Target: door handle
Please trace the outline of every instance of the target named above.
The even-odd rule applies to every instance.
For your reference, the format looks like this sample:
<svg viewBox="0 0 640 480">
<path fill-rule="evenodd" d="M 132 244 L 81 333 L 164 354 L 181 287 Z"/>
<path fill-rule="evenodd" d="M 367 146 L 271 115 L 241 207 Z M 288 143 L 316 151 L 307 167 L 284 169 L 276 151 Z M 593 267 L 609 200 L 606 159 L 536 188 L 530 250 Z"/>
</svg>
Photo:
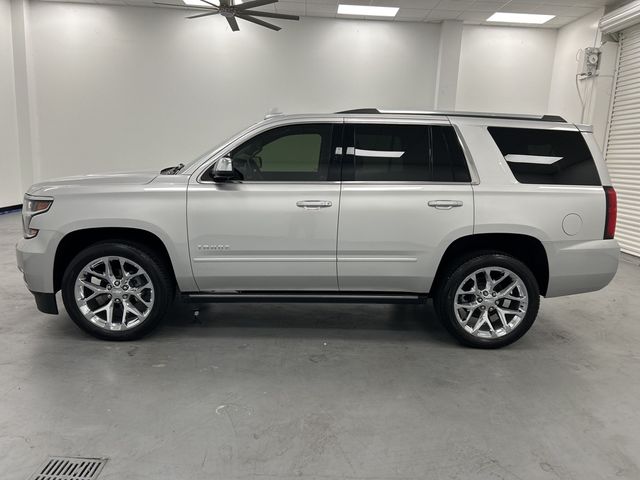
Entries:
<svg viewBox="0 0 640 480">
<path fill-rule="evenodd" d="M 433 200 L 428 202 L 428 206 L 443 210 L 449 210 L 455 207 L 461 207 L 463 204 L 463 202 L 458 200 Z"/>
<path fill-rule="evenodd" d="M 322 208 L 327 208 L 332 206 L 332 201 L 316 200 L 303 200 L 301 201 L 297 201 L 296 204 L 297 207 L 306 209 L 307 210 L 318 210 Z"/>
</svg>

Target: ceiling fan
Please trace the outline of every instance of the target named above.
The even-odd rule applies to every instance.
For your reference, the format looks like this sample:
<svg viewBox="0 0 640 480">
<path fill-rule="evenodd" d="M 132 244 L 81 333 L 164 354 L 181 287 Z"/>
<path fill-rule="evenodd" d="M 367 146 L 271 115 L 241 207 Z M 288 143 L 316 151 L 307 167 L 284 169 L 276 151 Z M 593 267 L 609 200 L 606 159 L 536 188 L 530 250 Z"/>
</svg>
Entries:
<svg viewBox="0 0 640 480">
<path fill-rule="evenodd" d="M 219 14 L 225 17 L 232 31 L 239 31 L 237 18 L 277 31 L 281 30 L 281 27 L 267 22 L 255 17 L 261 17 L 291 20 L 298 20 L 300 16 L 251 10 L 253 8 L 271 4 L 279 2 L 276 0 L 254 0 L 236 4 L 234 0 L 219 0 L 219 4 L 213 3 L 214 0 L 201 0 L 205 5 L 200 6 L 186 5 L 179 5 L 171 3 L 157 2 L 153 4 L 175 7 L 184 9 L 187 8 L 201 10 L 205 12 L 199 14 L 185 17 L 189 19 L 199 18 Z"/>
</svg>

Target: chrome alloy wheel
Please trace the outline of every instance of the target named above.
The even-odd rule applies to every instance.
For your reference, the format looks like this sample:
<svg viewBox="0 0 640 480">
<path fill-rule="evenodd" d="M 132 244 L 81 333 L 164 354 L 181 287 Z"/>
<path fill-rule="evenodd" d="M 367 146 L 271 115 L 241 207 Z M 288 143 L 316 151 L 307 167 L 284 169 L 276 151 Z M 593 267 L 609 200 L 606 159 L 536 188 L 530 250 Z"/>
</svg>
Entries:
<svg viewBox="0 0 640 480">
<path fill-rule="evenodd" d="M 506 335 L 515 329 L 522 321 L 526 315 L 529 297 L 524 283 L 520 277 L 511 270 L 501 267 L 488 267 L 477 270 L 465 278 L 457 289 L 454 299 L 454 309 L 456 318 L 462 328 L 468 333 L 480 338 L 497 338 Z"/>
<path fill-rule="evenodd" d="M 78 308 L 87 319 L 97 326 L 109 331 L 127 330 L 139 325 L 147 318 L 151 311 L 154 303 L 155 295 L 154 287 L 149 275 L 140 265 L 126 258 L 118 256 L 109 256 L 96 259 L 87 264 L 80 272 L 75 281 L 74 296 Z"/>
</svg>

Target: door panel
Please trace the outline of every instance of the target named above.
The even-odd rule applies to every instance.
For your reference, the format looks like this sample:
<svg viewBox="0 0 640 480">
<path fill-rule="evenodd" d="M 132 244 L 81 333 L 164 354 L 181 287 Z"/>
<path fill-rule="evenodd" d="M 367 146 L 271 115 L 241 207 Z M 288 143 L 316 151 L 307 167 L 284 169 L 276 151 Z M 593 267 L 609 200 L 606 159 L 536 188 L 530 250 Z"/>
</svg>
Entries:
<svg viewBox="0 0 640 480">
<path fill-rule="evenodd" d="M 224 290 L 337 290 L 336 251 L 340 191 L 333 144 L 341 144 L 342 125 L 326 122 L 279 125 L 260 132 L 228 152 L 233 168 L 232 178 L 222 184 L 211 170 L 205 171 L 199 181 L 194 178 L 189 186 L 187 211 L 190 252 L 194 277 L 201 291 Z"/>
<path fill-rule="evenodd" d="M 448 122 L 441 119 L 423 123 L 413 122 L 407 124 L 396 122 L 370 124 L 363 120 L 347 126 L 345 132 L 343 175 L 338 233 L 338 283 L 341 291 L 376 291 L 425 293 L 429 290 L 438 265 L 439 258 L 448 244 L 458 237 L 473 233 L 473 195 L 469 170 L 456 133 Z"/>
<path fill-rule="evenodd" d="M 200 289 L 205 291 L 216 290 L 337 290 L 336 267 L 336 233 L 340 193 L 339 182 L 320 184 L 282 184 L 262 183 L 194 184 L 190 186 L 188 205 L 189 240 L 194 276 Z M 326 202 L 320 207 L 312 202 Z"/>
<path fill-rule="evenodd" d="M 473 234 L 473 194 L 470 184 L 450 185 L 420 184 L 409 185 L 377 184 L 353 184 L 345 183 L 342 188 L 339 223 L 338 250 L 338 274 L 340 291 L 382 291 L 427 293 L 439 264 L 434 254 L 440 255 L 445 247 L 457 237 Z M 429 202 L 435 202 L 445 200 L 462 202 L 461 206 L 440 208 L 429 206 Z"/>
</svg>

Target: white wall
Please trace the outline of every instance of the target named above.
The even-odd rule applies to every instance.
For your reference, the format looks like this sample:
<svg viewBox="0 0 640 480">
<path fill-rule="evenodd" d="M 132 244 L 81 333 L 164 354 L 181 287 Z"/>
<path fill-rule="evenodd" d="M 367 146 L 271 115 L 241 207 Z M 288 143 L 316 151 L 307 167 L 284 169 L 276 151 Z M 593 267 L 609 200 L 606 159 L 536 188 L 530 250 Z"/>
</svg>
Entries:
<svg viewBox="0 0 640 480">
<path fill-rule="evenodd" d="M 16 112 L 11 19 L 11 10 L 9 0 L 0 0 L 0 207 L 18 204 L 22 202 L 22 194 L 18 145 L 17 117 Z"/>
<path fill-rule="evenodd" d="M 461 47 L 464 25 L 462 21 L 446 20 L 441 23 L 438 63 L 436 83 L 435 102 L 435 106 L 436 110 L 452 111 L 456 109 L 456 103 L 460 64 Z"/>
<path fill-rule="evenodd" d="M 577 81 L 585 104 L 584 109 L 576 86 L 576 74 L 582 71 L 583 59 L 581 52 L 585 47 L 601 47 L 598 23 L 605 9 L 599 9 L 559 29 L 556 46 L 548 109 L 552 112 L 560 115 L 572 122 L 593 124 L 596 137 L 602 148 L 609 110 L 617 51 L 617 45 L 613 43 L 606 44 L 602 49 L 601 68 L 598 77 Z"/>
<path fill-rule="evenodd" d="M 283 30 L 277 33 L 241 21 L 241 32 L 233 33 L 221 18 L 185 20 L 185 12 L 167 9 L 33 2 L 31 9 L 30 29 L 37 99 L 39 170 L 41 178 L 86 172 L 138 168 L 156 168 L 189 160 L 242 127 L 261 119 L 274 106 L 286 112 L 329 112 L 341 109 L 368 106 L 411 108 L 433 107 L 439 31 L 439 25 L 366 21 L 342 21 L 308 18 L 285 24 Z"/>
<path fill-rule="evenodd" d="M 548 97 L 557 30 L 549 29 L 478 26 L 467 25 L 463 30 L 456 110 L 542 114 L 547 113 Z"/>
<path fill-rule="evenodd" d="M 21 192 L 32 182 L 52 177 L 90 172 L 157 168 L 189 160 L 237 130 L 262 118 L 274 106 L 285 112 L 326 112 L 369 105 L 390 108 L 431 109 L 436 104 L 436 78 L 452 86 L 451 101 L 457 110 L 524 113 L 557 113 L 575 121 L 575 51 L 593 36 L 597 13 L 559 30 L 489 26 L 458 25 L 459 55 L 444 55 L 438 72 L 438 58 L 443 50 L 440 24 L 324 19 L 303 17 L 300 22 L 283 22 L 284 29 L 277 33 L 243 22 L 240 33 L 231 33 L 222 18 L 184 20 L 185 12 L 168 9 L 13 0 L 13 65 L 8 0 L 0 0 L 0 152 L 3 165 L 20 157 L 19 168 L 12 164 L 0 178 L 0 206 L 20 202 Z"/>
<path fill-rule="evenodd" d="M 599 45 L 598 21 L 602 17 L 603 8 L 577 20 L 559 29 L 555 54 L 549 101 L 549 108 L 571 121 L 581 122 L 582 108 L 576 87 L 575 76 L 581 71 L 582 61 L 579 51 L 587 47 L 594 47 Z M 586 80 L 579 83 L 582 89 L 592 81 Z"/>
</svg>

